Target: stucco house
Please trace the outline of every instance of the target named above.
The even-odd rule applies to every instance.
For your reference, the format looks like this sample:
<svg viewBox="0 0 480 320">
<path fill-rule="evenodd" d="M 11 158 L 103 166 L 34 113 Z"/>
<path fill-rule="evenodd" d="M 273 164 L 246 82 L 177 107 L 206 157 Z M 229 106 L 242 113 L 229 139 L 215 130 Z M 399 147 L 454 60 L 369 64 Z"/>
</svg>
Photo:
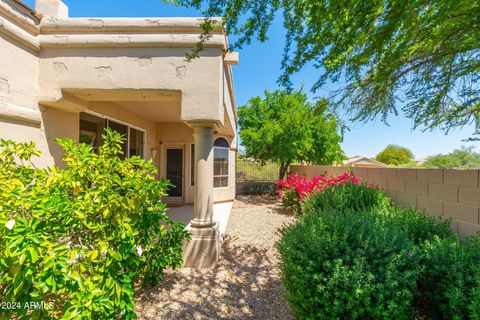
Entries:
<svg viewBox="0 0 480 320">
<path fill-rule="evenodd" d="M 194 239 L 185 246 L 185 265 L 190 266 L 214 266 L 218 258 L 221 240 L 218 220 L 226 217 L 213 218 L 214 204 L 232 201 L 235 195 L 235 160 L 237 144 L 235 99 L 231 65 L 239 62 L 236 53 L 226 53 L 227 38 L 222 28 L 216 28 L 198 59 L 186 63 L 185 55 L 199 40 L 201 18 L 68 18 L 68 7 L 60 0 L 36 0 L 35 10 L 16 0 L 0 0 L 0 137 L 20 141 L 34 141 L 42 152 L 38 162 L 39 166 L 61 165 L 61 150 L 53 140 L 58 137 L 69 137 L 96 147 L 100 145 L 102 132 L 107 126 L 127 136 L 124 152 L 126 157 L 136 155 L 152 160 L 158 168 L 160 177 L 170 179 L 175 185 L 166 201 L 170 203 L 187 205 L 192 203 L 188 225 Z"/>
</svg>

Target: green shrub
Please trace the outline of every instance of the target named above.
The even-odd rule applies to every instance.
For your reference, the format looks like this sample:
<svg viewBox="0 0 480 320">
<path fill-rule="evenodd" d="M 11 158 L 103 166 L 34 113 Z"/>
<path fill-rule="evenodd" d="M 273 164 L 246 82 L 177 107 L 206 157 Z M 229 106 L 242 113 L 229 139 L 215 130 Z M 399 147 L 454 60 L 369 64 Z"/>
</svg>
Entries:
<svg viewBox="0 0 480 320">
<path fill-rule="evenodd" d="M 165 212 L 167 206 L 158 200 L 167 193 L 168 182 L 155 179 L 156 170 L 153 164 L 135 156 L 122 161 L 118 156 L 121 152 L 122 139 L 119 134 L 108 130 L 104 137 L 105 143 L 96 155 L 87 144 L 77 144 L 73 140 L 59 139 L 58 143 L 65 151 L 66 168 L 36 169 L 30 161 L 31 157 L 39 154 L 33 144 L 23 144 L 0 140 L 0 301 L 20 302 L 20 310 L 3 310 L 6 317 L 42 318 L 81 319 L 134 319 L 134 283 L 141 280 L 144 284 L 157 282 L 162 276 L 162 271 L 168 266 L 175 268 L 182 264 L 182 245 L 188 234 L 183 225 L 170 221 Z M 32 311 L 24 307 L 27 302 L 46 303 L 48 308 Z"/>
<path fill-rule="evenodd" d="M 299 216 L 301 213 L 301 204 L 302 200 L 294 189 L 285 189 L 285 190 L 280 193 L 282 194 L 279 194 L 281 201 L 282 206 L 287 209 L 291 211 L 295 216 Z"/>
<path fill-rule="evenodd" d="M 402 232 L 385 224 L 379 216 L 375 218 L 369 211 L 335 210 L 331 209 L 317 214 L 304 215 L 298 222 L 281 231 L 282 240 L 277 245 L 281 256 L 281 266 L 282 278 L 286 291 L 286 298 L 295 316 L 300 319 L 405 319 L 414 315 L 413 302 L 418 271 L 418 256 L 413 242 Z"/>
<path fill-rule="evenodd" d="M 326 189 L 338 187 L 348 184 L 358 184 L 359 182 L 357 177 L 347 172 L 336 177 L 316 176 L 308 179 L 305 175 L 291 174 L 284 180 L 277 180 L 278 187 L 277 192 L 281 200 L 283 207 L 289 210 L 297 216 L 303 213 L 302 208 L 302 204 L 303 200 L 317 193 L 321 193 Z"/>
<path fill-rule="evenodd" d="M 438 237 L 443 238 L 454 238 L 450 228 L 450 219 L 442 222 L 436 218 L 423 213 L 421 213 L 412 208 L 403 208 L 393 205 L 383 210 L 375 210 L 371 211 L 371 214 L 376 215 L 380 215 L 382 220 L 390 226 L 396 228 L 401 231 L 412 241 L 417 245 L 421 245 L 427 240 L 432 240 Z"/>
<path fill-rule="evenodd" d="M 440 222 L 435 218 L 408 208 L 401 208 L 389 203 L 387 196 L 381 191 L 358 185 L 349 184 L 330 188 L 303 199 L 303 219 L 283 230 L 279 248 L 281 255 L 282 278 L 287 291 L 287 298 L 297 318 L 372 318 L 376 319 L 413 317 L 417 314 L 430 319 L 480 319 L 480 235 L 461 241 L 451 232 L 450 221 Z M 396 282 L 397 288 L 389 287 L 390 281 Z M 399 296 L 390 299 L 397 289 Z M 407 250 L 408 259 L 401 255 Z"/>
<path fill-rule="evenodd" d="M 303 200 L 302 205 L 302 210 L 304 214 L 315 214 L 329 210 L 334 210 L 340 212 L 344 210 L 363 211 L 372 215 L 377 219 L 380 214 L 382 221 L 404 232 L 407 237 L 417 245 L 428 239 L 432 239 L 436 236 L 443 238 L 452 236 L 449 221 L 439 222 L 436 218 L 420 213 L 413 209 L 409 208 L 401 208 L 391 204 L 387 194 L 382 190 L 358 184 L 345 184 L 343 185 L 335 186 L 316 193 Z"/>
<path fill-rule="evenodd" d="M 242 194 L 249 195 L 275 195 L 276 193 L 276 187 L 275 183 L 261 182 L 245 182 L 243 189 Z"/>
<path fill-rule="evenodd" d="M 463 242 L 456 238 L 438 238 L 426 242 L 422 247 L 424 258 L 422 262 L 425 267 L 419 278 L 419 307 L 433 319 L 480 319 L 480 236 L 468 238 Z"/>
<path fill-rule="evenodd" d="M 320 210 L 332 209 L 337 210 L 349 209 L 354 210 L 362 210 L 367 208 L 376 207 L 385 208 L 389 206 L 389 199 L 385 192 L 379 189 L 368 187 L 365 185 L 348 183 L 327 188 L 320 192 L 315 193 L 303 200 L 302 205 L 302 212 L 305 214 L 314 213 Z"/>
</svg>

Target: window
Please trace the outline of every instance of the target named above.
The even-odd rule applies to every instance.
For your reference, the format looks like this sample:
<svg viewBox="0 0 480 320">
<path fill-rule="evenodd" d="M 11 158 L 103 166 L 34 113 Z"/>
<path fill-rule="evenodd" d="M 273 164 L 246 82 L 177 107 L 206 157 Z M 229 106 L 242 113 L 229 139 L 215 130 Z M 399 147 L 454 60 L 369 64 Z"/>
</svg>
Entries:
<svg viewBox="0 0 480 320">
<path fill-rule="evenodd" d="M 107 127 L 119 133 L 125 138 L 127 138 L 127 140 L 123 142 L 122 147 L 123 154 L 118 155 L 122 160 L 126 157 L 128 157 L 127 147 L 128 141 L 128 126 L 121 124 L 111 120 L 107 119 Z"/>
<path fill-rule="evenodd" d="M 224 187 L 228 187 L 229 148 L 228 142 L 223 138 L 217 138 L 214 143 L 214 173 L 213 182 L 214 188 Z"/>
<path fill-rule="evenodd" d="M 223 138 L 219 138 L 215 140 L 213 149 L 214 153 L 214 171 L 213 184 L 214 188 L 228 187 L 229 153 L 229 145 L 227 141 Z M 191 177 L 190 176 L 191 186 L 195 186 L 195 146 L 193 143 L 191 147 L 190 161 L 191 165 L 190 171 Z"/>
<path fill-rule="evenodd" d="M 137 156 L 144 158 L 144 152 L 145 134 L 144 132 L 113 120 L 82 112 L 80 115 L 80 129 L 79 142 L 88 144 L 92 146 L 94 152 L 98 152 L 98 147 L 103 144 L 102 137 L 101 137 L 104 133 L 105 128 L 109 128 L 123 135 L 126 139 L 122 146 L 123 154 L 119 157 L 123 159 L 126 157 Z"/>
<path fill-rule="evenodd" d="M 142 158 L 144 158 L 144 134 L 143 132 L 133 128 L 129 128 L 129 156 L 138 156 Z"/>
<path fill-rule="evenodd" d="M 93 148 L 94 152 L 98 152 L 98 148 L 103 142 L 101 137 L 103 133 L 106 126 L 106 119 L 101 118 L 90 114 L 85 113 L 81 113 L 80 115 L 79 134 L 79 141 L 89 145 Z"/>
</svg>

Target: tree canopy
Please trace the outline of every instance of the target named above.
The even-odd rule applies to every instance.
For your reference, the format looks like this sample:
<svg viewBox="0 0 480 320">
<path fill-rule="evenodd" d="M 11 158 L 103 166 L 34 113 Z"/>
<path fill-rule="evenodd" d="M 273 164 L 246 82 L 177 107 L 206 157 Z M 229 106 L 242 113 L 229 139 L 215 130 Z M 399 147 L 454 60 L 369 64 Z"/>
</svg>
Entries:
<svg viewBox="0 0 480 320">
<path fill-rule="evenodd" d="M 246 157 L 252 158 L 262 163 L 270 161 L 280 164 L 279 179 L 284 177 L 291 163 L 303 161 L 314 164 L 331 164 L 344 158 L 340 144 L 342 137 L 339 132 L 340 128 L 334 115 L 327 112 L 328 102 L 324 99 L 319 100 L 313 105 L 307 99 L 306 94 L 300 91 L 290 93 L 278 90 L 273 92 L 265 91 L 265 98 L 259 96 L 251 98 L 246 105 L 239 107 L 238 112 L 240 130 L 239 132 L 242 143 L 245 148 Z"/>
<path fill-rule="evenodd" d="M 450 153 L 446 154 L 439 154 L 432 156 L 428 157 L 426 162 L 422 165 L 429 168 L 433 168 L 468 169 L 480 169 L 480 153 L 474 151 L 473 148 L 462 147 L 459 149 L 457 149 Z"/>
<path fill-rule="evenodd" d="M 410 162 L 414 157 L 412 152 L 408 148 L 400 146 L 394 144 L 390 144 L 382 151 L 376 156 L 376 160 L 382 162 L 386 164 L 395 165 L 405 164 Z"/>
<path fill-rule="evenodd" d="M 307 64 L 312 63 L 319 69 L 319 77 L 312 89 L 316 90 L 329 81 L 346 83 L 341 89 L 331 94 L 332 101 L 349 112 L 351 119 L 364 121 L 380 116 L 385 120 L 388 114 L 402 113 L 413 119 L 414 127 L 425 129 L 439 128 L 446 130 L 471 124 L 477 125 L 472 137 L 480 134 L 480 0 L 436 0 L 430 1 L 406 0 L 306 0 L 302 1 L 284 0 L 163 0 L 179 5 L 201 9 L 207 17 L 219 16 L 223 17 L 227 34 L 238 36 L 231 49 L 240 48 L 255 39 L 266 42 L 268 31 L 275 17 L 283 17 L 283 24 L 286 30 L 285 47 L 281 66 L 283 73 L 279 82 L 288 88 L 291 84 L 290 75 L 299 71 Z M 207 35 L 211 31 L 213 19 L 205 19 L 204 30 Z M 203 36 L 202 41 L 208 40 L 208 36 Z"/>
</svg>

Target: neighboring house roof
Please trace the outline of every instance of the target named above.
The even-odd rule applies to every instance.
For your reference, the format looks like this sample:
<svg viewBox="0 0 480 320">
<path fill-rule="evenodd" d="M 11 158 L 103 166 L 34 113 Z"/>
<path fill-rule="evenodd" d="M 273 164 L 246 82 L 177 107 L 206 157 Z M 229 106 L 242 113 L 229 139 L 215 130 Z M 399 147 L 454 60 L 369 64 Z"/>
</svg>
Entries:
<svg viewBox="0 0 480 320">
<path fill-rule="evenodd" d="M 425 163 L 427 159 L 425 158 L 419 158 L 421 159 L 416 159 L 413 161 L 419 165 L 421 165 Z"/>
<path fill-rule="evenodd" d="M 343 161 L 343 164 L 349 166 L 355 167 L 356 166 L 362 166 L 387 167 L 387 165 L 386 164 L 367 157 L 357 156 L 358 157 L 353 157 L 349 159 Z"/>
</svg>

